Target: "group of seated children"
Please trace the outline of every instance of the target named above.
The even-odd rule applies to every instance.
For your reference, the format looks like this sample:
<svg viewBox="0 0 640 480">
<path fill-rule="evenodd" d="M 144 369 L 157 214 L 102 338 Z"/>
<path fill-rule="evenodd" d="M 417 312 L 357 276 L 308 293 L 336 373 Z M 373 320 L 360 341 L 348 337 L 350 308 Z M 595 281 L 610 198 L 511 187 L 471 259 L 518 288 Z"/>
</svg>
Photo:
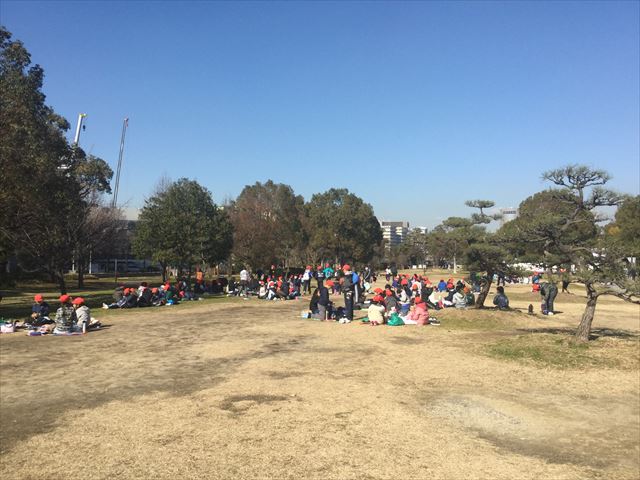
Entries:
<svg viewBox="0 0 640 480">
<path fill-rule="evenodd" d="M 391 318 L 393 314 L 398 314 L 397 309 L 397 303 L 393 301 L 393 296 L 388 296 L 384 297 L 378 294 L 373 297 L 367 311 L 367 317 L 371 326 L 381 325 Z M 412 297 L 408 305 L 408 310 L 404 315 L 399 314 L 404 324 L 425 325 L 433 324 L 438 326 L 440 322 L 430 317 L 426 303 L 420 296 Z"/>
<path fill-rule="evenodd" d="M 73 299 L 68 295 L 64 294 L 59 297 L 60 306 L 56 311 L 55 317 L 52 321 L 50 317 L 50 307 L 41 294 L 34 295 L 31 317 L 24 322 L 23 326 L 29 330 L 40 333 L 67 334 L 85 332 L 90 329 L 100 328 L 101 324 L 97 319 L 91 317 L 90 310 L 82 297 L 77 297 Z"/>
<path fill-rule="evenodd" d="M 267 276 L 262 280 L 258 280 L 258 298 L 268 300 L 292 300 L 300 296 L 301 296 L 301 287 L 302 285 L 301 276 L 289 275 L 291 276 L 281 276 L 275 277 Z"/>
<path fill-rule="evenodd" d="M 110 304 L 103 303 L 102 309 L 147 307 L 154 306 L 172 305 L 177 304 L 182 300 L 193 300 L 200 299 L 188 285 L 186 281 L 181 280 L 175 286 L 168 282 L 158 287 L 150 288 L 147 282 L 142 282 L 138 288 L 127 288 L 121 284 L 115 290 L 113 296 L 114 301 Z"/>
</svg>

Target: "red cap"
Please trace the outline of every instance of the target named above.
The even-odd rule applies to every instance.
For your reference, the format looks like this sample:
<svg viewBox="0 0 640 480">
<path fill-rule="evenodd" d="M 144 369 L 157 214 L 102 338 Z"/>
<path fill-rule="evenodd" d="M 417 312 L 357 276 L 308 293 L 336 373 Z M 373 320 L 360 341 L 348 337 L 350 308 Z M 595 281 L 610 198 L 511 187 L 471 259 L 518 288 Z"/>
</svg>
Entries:
<svg viewBox="0 0 640 480">
<path fill-rule="evenodd" d="M 346 271 L 350 271 L 351 269 L 350 265 L 346 264 L 344 265 L 343 265 L 342 269 Z"/>
<path fill-rule="evenodd" d="M 408 281 L 406 278 L 401 281 L 401 285 L 408 285 Z"/>
<path fill-rule="evenodd" d="M 382 288 L 378 287 L 374 289 L 374 292 L 378 294 L 381 294 L 385 291 Z"/>
<path fill-rule="evenodd" d="M 373 298 L 373 302 L 381 302 L 385 299 L 380 295 L 375 295 Z"/>
<path fill-rule="evenodd" d="M 421 297 L 415 297 L 415 304 L 424 303 L 424 302 Z"/>
<path fill-rule="evenodd" d="M 385 292 L 385 295 L 388 296 L 392 296 L 393 294 L 393 292 L 389 289 L 388 288 Z"/>
<path fill-rule="evenodd" d="M 65 294 L 66 295 L 62 295 L 59 297 L 59 301 L 62 303 L 68 303 L 71 299 L 71 297 L 69 295 Z"/>
<path fill-rule="evenodd" d="M 415 283 L 412 285 L 412 289 L 415 290 L 419 289 L 418 288 L 418 284 L 416 283 Z"/>
<path fill-rule="evenodd" d="M 40 302 L 44 300 L 42 295 L 40 294 L 36 294 L 34 297 L 34 301 L 36 302 Z"/>
<path fill-rule="evenodd" d="M 72 302 L 72 304 L 77 305 L 82 305 L 84 303 L 84 299 L 81 297 L 76 297 Z"/>
<path fill-rule="evenodd" d="M 165 291 L 166 290 L 169 290 L 171 286 L 170 283 L 167 282 L 164 286 Z"/>
<path fill-rule="evenodd" d="M 329 287 L 333 287 L 334 286 L 334 282 L 331 280 L 327 280 L 325 283 L 325 285 Z"/>
<path fill-rule="evenodd" d="M 152 288 L 152 290 L 151 290 L 153 294 L 157 294 L 158 292 L 158 288 Z"/>
<path fill-rule="evenodd" d="M 306 269 L 311 269 L 312 267 L 308 265 L 307 264 Z"/>
</svg>

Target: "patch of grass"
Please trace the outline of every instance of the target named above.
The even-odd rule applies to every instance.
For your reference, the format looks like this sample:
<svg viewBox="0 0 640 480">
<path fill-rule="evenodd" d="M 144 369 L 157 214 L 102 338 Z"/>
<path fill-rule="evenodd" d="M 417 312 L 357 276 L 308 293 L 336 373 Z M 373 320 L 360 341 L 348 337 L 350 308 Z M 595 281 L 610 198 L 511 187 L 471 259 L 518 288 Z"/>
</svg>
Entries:
<svg viewBox="0 0 640 480">
<path fill-rule="evenodd" d="M 626 360 L 637 357 L 637 341 L 594 341 L 587 344 L 575 343 L 573 337 L 548 334 L 530 334 L 502 340 L 484 347 L 485 353 L 492 357 L 512 361 L 524 363 L 532 363 L 539 366 L 559 368 L 614 367 L 633 368 L 633 364 L 629 364 Z"/>
<path fill-rule="evenodd" d="M 465 310 L 458 310 L 454 308 L 437 311 L 431 310 L 430 315 L 437 318 L 442 321 L 442 326 L 450 330 L 470 330 L 493 331 L 511 329 L 517 325 L 516 318 L 520 314 L 516 311 L 501 311 L 490 309 L 477 310 L 472 308 Z"/>
</svg>

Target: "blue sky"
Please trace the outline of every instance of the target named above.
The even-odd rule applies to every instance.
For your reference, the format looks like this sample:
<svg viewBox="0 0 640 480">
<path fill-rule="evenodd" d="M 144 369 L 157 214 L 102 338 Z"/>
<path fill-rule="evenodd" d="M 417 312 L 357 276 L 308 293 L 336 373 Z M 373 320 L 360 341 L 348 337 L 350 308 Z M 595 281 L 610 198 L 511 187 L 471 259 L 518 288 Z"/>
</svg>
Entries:
<svg viewBox="0 0 640 480">
<path fill-rule="evenodd" d="M 47 102 L 74 125 L 79 111 L 89 114 L 80 146 L 116 166 L 123 117 L 130 117 L 119 199 L 132 208 L 140 207 L 161 176 L 194 178 L 211 190 L 217 203 L 237 196 L 245 185 L 269 179 L 290 185 L 307 199 L 332 187 L 346 187 L 370 203 L 381 220 L 407 220 L 413 225 L 434 226 L 447 216 L 471 214 L 463 202 L 468 199 L 492 199 L 502 207 L 517 206 L 523 199 L 547 186 L 540 180 L 541 172 L 574 162 L 607 169 L 614 177 L 609 186 L 627 193 L 640 194 L 640 7 L 638 2 L 191 2 L 20 2 L 5 0 L 0 5 L 0 20 L 45 69 Z"/>
</svg>

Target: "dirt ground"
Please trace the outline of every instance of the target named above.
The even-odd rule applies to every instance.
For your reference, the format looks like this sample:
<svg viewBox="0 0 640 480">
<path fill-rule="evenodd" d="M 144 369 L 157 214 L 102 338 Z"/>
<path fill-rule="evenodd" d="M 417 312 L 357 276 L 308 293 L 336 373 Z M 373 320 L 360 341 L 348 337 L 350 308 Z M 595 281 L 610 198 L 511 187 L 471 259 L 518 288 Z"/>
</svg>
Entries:
<svg viewBox="0 0 640 480">
<path fill-rule="evenodd" d="M 306 301 L 274 302 L 234 299 L 229 301 L 121 312 L 108 316 L 108 328 L 79 337 L 28 337 L 22 334 L 0 335 L 0 477 L 4 479 L 174 479 L 178 478 L 467 479 L 636 479 L 640 477 L 640 380 L 638 362 L 639 307 L 610 297 L 600 301 L 594 326 L 602 342 L 631 356 L 630 367 L 553 368 L 492 358 L 482 353 L 482 346 L 504 337 L 536 331 L 560 331 L 576 326 L 584 304 L 577 287 L 575 295 L 560 294 L 555 307 L 563 313 L 550 318 L 519 313 L 490 312 L 503 326 L 489 330 L 449 327 L 460 314 L 473 319 L 477 312 L 438 312 L 442 326 L 371 327 L 358 321 L 348 325 L 300 319 Z M 538 308 L 538 297 L 523 287 L 506 287 L 514 307 L 525 309 L 531 303 Z"/>
</svg>

